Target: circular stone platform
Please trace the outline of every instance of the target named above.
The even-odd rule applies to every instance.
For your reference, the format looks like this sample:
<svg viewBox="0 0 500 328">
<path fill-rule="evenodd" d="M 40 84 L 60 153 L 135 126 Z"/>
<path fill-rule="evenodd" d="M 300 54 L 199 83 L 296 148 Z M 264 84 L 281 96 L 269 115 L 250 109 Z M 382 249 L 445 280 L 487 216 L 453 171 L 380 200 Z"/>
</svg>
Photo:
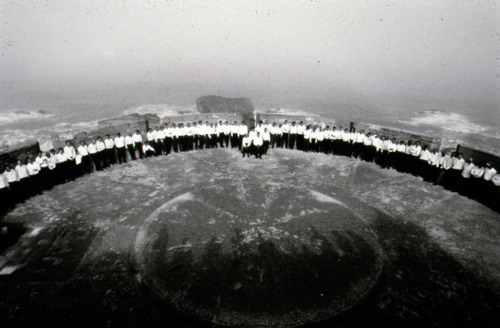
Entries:
<svg viewBox="0 0 500 328">
<path fill-rule="evenodd" d="M 322 193 L 303 187 L 284 187 L 272 182 L 259 182 L 253 181 L 235 186 L 219 184 L 181 194 L 156 209 L 144 222 L 138 233 L 131 253 L 132 265 L 139 283 L 151 292 L 169 308 L 182 315 L 214 325 L 246 327 L 293 327 L 320 321 L 339 314 L 353 307 L 363 299 L 376 284 L 383 268 L 383 253 L 374 233 L 359 215 L 342 202 Z"/>
</svg>

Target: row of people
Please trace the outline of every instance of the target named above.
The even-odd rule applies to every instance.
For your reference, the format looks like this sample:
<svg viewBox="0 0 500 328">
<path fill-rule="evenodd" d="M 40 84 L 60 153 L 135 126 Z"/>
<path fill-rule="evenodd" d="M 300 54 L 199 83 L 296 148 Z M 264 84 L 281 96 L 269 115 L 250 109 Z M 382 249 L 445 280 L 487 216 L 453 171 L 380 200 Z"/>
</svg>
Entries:
<svg viewBox="0 0 500 328">
<path fill-rule="evenodd" d="M 250 132 L 245 122 L 232 122 L 204 123 L 200 122 L 168 124 L 150 130 L 144 135 L 138 130 L 134 133 L 128 133 L 123 137 L 119 132 L 113 137 L 107 135 L 95 138 L 91 137 L 87 143 L 82 139 L 76 148 L 68 141 L 65 147 L 45 153 L 40 152 L 36 157 L 30 157 L 25 163 L 20 162 L 14 167 L 7 166 L 0 182 L 0 193 L 9 195 L 7 203 L 12 204 L 30 195 L 26 190 L 31 190 L 35 193 L 96 170 L 102 170 L 112 165 L 147 157 L 206 148 L 239 148 L 245 156 L 253 156 L 260 158 L 267 153 L 269 148 L 285 148 L 347 156 L 374 162 L 384 168 L 393 168 L 399 171 L 420 176 L 427 181 L 440 184 L 447 188 L 479 200 L 484 197 L 476 197 L 492 190 L 491 194 L 498 195 L 500 179 L 494 167 L 471 161 L 466 163 L 461 154 L 445 154 L 421 145 L 419 141 L 415 142 L 391 139 L 362 131 L 349 130 L 341 128 L 317 126 L 292 123 L 274 124 L 259 122 Z"/>
</svg>

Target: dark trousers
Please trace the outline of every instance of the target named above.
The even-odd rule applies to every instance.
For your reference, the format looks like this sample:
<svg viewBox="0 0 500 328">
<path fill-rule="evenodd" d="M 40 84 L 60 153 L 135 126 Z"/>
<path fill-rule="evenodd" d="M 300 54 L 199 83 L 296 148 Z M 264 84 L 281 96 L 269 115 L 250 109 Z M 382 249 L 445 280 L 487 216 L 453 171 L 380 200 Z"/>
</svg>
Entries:
<svg viewBox="0 0 500 328">
<path fill-rule="evenodd" d="M 283 147 L 285 148 L 289 148 L 289 133 L 283 133 Z"/>
<path fill-rule="evenodd" d="M 295 144 L 297 139 L 297 134 L 289 134 L 289 143 L 288 147 L 289 149 L 293 149 L 295 148 Z"/>
<path fill-rule="evenodd" d="M 143 151 L 143 146 L 142 142 L 136 142 L 134 148 L 135 146 L 135 150 L 137 150 L 139 154 L 139 156 L 142 160 L 145 156 L 145 155 Z"/>
<path fill-rule="evenodd" d="M 120 147 L 122 148 L 117 148 L 117 155 L 119 164 L 125 163 L 127 162 L 126 155 L 126 148 L 124 147 Z"/>
<path fill-rule="evenodd" d="M 134 145 L 132 144 L 130 144 L 126 146 L 131 159 L 134 160 L 138 159 L 137 158 L 135 152 Z"/>
</svg>

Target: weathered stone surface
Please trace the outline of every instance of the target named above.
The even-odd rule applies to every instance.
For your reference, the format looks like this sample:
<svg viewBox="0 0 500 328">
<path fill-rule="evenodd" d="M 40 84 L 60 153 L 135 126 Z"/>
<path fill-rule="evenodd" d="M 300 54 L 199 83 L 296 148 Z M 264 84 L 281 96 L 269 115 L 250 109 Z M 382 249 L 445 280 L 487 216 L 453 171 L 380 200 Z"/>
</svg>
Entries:
<svg viewBox="0 0 500 328">
<path fill-rule="evenodd" d="M 235 182 L 227 181 L 180 195 L 162 205 L 148 218 L 140 229 L 134 246 L 133 263 L 138 281 L 169 306 L 186 316 L 218 325 L 245 327 L 294 327 L 325 320 L 352 308 L 364 298 L 378 282 L 383 266 L 383 253 L 374 233 L 360 217 L 343 202 L 314 190 L 263 182 L 237 182 L 238 193 L 227 192 L 237 187 Z"/>
<path fill-rule="evenodd" d="M 202 113 L 239 113 L 244 115 L 248 115 L 252 114 L 254 110 L 254 106 L 250 98 L 229 98 L 218 96 L 212 95 L 207 96 L 203 96 L 197 99 L 196 104 L 198 111 Z"/>
</svg>

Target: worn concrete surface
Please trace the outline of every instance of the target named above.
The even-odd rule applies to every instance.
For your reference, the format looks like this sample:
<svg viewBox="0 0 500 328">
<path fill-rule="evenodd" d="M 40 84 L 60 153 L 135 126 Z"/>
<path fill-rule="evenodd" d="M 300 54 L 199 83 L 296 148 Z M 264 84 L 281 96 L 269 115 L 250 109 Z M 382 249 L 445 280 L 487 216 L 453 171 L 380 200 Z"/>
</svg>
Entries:
<svg viewBox="0 0 500 328">
<path fill-rule="evenodd" d="M 361 216 L 370 230 L 374 232 L 387 257 L 381 282 L 371 297 L 352 311 L 325 324 L 346 327 L 371 326 L 495 326 L 499 323 L 500 303 L 500 215 L 473 201 L 424 182 L 419 178 L 381 169 L 374 165 L 346 158 L 284 150 L 271 151 L 263 160 L 242 158 L 238 152 L 230 150 L 205 150 L 197 152 L 172 155 L 125 164 L 57 187 L 27 201 L 4 215 L 1 224 L 13 226 L 23 235 L 0 256 L 0 326 L 108 326 L 112 327 L 143 326 L 189 327 L 194 324 L 168 312 L 138 287 L 129 267 L 128 254 L 140 228 L 146 226 L 147 220 L 158 208 L 181 195 L 224 186 L 219 192 L 240 194 L 245 183 L 267 183 L 280 190 L 309 190 L 308 199 L 323 195 L 349 205 Z M 232 184 L 235 189 L 225 191 Z"/>
</svg>

